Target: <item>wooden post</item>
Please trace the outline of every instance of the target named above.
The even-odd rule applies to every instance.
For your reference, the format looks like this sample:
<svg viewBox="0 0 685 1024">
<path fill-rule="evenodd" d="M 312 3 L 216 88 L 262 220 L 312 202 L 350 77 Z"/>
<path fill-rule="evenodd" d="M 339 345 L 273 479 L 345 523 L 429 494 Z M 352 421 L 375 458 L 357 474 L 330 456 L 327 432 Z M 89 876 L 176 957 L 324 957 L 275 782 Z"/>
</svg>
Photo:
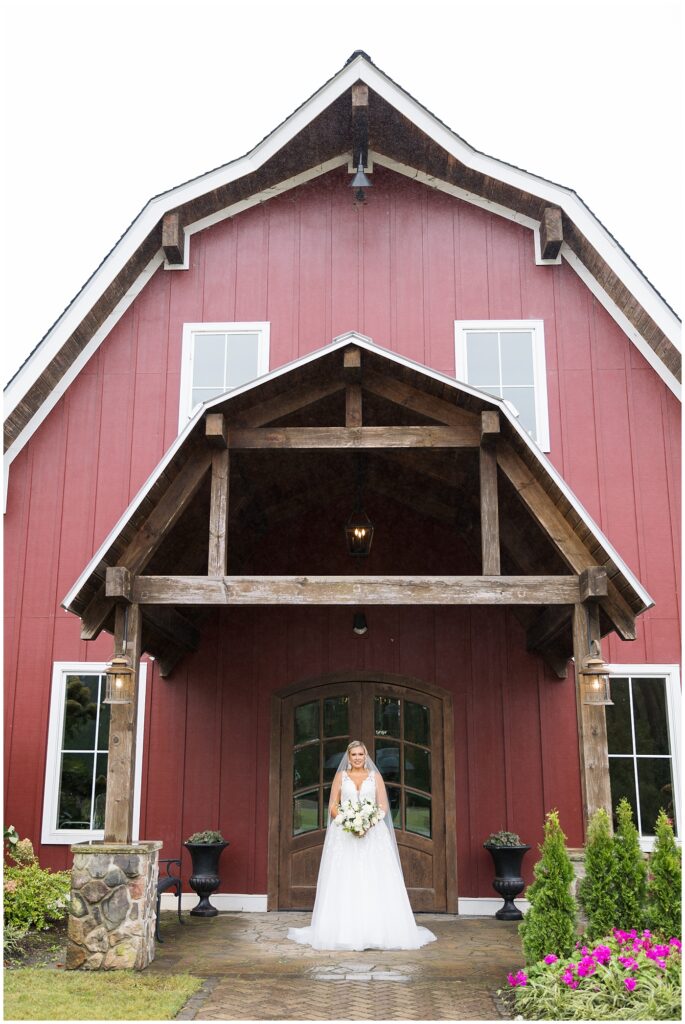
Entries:
<svg viewBox="0 0 685 1024">
<path fill-rule="evenodd" d="M 212 458 L 212 472 L 209 529 L 208 575 L 216 577 L 227 576 L 227 539 L 229 484 L 229 449 L 214 451 Z"/>
<path fill-rule="evenodd" d="M 609 776 L 608 749 L 605 710 L 603 705 L 583 704 L 584 685 L 580 672 L 585 657 L 590 653 L 592 640 L 600 642 L 599 621 L 599 606 L 595 600 L 574 604 L 573 625 L 573 640 L 581 780 L 585 829 L 594 812 L 603 807 L 611 817 L 612 809 Z"/>
<path fill-rule="evenodd" d="M 349 384 L 346 389 L 346 427 L 362 427 L 362 392 L 360 384 Z"/>
<path fill-rule="evenodd" d="M 122 602 L 116 605 L 115 632 L 115 655 L 127 655 L 135 674 L 134 689 L 134 699 L 132 703 L 110 705 L 110 718 L 105 819 L 105 843 L 131 843 L 132 837 L 138 695 L 139 668 L 141 645 L 142 621 L 141 610 L 138 604 L 127 604 Z"/>
<path fill-rule="evenodd" d="M 484 411 L 481 416 L 480 475 L 480 502 L 482 557 L 482 576 L 495 576 L 500 574 L 500 549 L 498 507 L 497 466 L 496 442 L 500 428 L 498 411 Z"/>
</svg>

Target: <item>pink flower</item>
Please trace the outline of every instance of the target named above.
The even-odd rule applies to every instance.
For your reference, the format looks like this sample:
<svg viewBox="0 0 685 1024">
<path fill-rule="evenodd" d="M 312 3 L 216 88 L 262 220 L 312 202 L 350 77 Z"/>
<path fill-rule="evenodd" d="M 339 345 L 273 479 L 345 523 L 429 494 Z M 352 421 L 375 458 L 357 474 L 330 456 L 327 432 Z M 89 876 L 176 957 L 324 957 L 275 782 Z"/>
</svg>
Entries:
<svg viewBox="0 0 685 1024">
<path fill-rule="evenodd" d="M 669 945 L 680 951 L 681 949 L 681 942 L 677 937 L 672 937 L 669 941 Z"/>
<path fill-rule="evenodd" d="M 592 955 L 598 964 L 605 964 L 611 959 L 611 949 L 607 946 L 600 945 L 595 948 Z"/>
<path fill-rule="evenodd" d="M 547 954 L 544 958 L 544 962 L 548 964 L 550 964 L 555 963 L 558 959 L 558 957 L 554 954 Z"/>
<path fill-rule="evenodd" d="M 619 956 L 619 961 L 624 968 L 631 970 L 635 970 L 639 969 L 639 965 L 637 961 L 632 957 L 628 956 Z"/>
<path fill-rule="evenodd" d="M 585 977 L 594 973 L 596 969 L 596 965 L 594 959 L 590 956 L 584 956 L 579 963 L 577 969 L 577 973 L 579 977 Z"/>
<path fill-rule="evenodd" d="M 623 979 L 625 987 L 629 991 L 633 991 L 636 985 L 636 980 L 631 977 L 627 977 Z"/>
<path fill-rule="evenodd" d="M 660 944 L 656 944 L 653 948 L 654 953 L 661 958 L 666 957 L 670 954 L 670 949 L 668 945 Z"/>
<path fill-rule="evenodd" d="M 508 982 L 512 987 L 525 986 L 528 980 L 527 976 L 523 970 L 519 970 L 516 974 L 510 973 L 507 977 Z"/>
<path fill-rule="evenodd" d="M 569 987 L 569 988 L 574 989 L 578 987 L 579 981 L 574 977 L 573 970 L 573 965 L 569 964 L 561 977 L 561 981 Z"/>
</svg>

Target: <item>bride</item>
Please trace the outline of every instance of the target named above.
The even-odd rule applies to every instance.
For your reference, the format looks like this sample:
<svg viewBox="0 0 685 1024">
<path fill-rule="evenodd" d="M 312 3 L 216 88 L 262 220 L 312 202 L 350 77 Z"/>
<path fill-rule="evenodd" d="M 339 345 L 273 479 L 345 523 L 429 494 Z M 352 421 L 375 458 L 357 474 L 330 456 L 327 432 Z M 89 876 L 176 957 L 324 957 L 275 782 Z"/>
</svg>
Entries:
<svg viewBox="0 0 685 1024">
<path fill-rule="evenodd" d="M 436 939 L 428 929 L 415 924 L 404 882 L 385 785 L 364 744 L 355 740 L 349 744 L 333 781 L 329 806 L 329 819 L 318 877 L 315 903 L 310 927 L 289 930 L 288 938 L 320 950 L 416 949 Z M 346 801 L 356 802 L 365 798 L 373 801 L 379 808 L 380 820 L 361 837 L 344 830 L 335 820 Z"/>
</svg>

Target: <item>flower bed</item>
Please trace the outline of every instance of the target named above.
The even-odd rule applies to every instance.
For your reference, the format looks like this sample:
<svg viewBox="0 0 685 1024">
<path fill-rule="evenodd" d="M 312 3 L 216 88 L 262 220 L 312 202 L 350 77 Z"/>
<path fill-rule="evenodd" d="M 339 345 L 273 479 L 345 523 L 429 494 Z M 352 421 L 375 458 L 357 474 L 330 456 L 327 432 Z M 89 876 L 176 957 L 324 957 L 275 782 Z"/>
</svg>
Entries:
<svg viewBox="0 0 685 1024">
<path fill-rule="evenodd" d="M 508 976 L 509 988 L 515 992 L 515 1012 L 528 1019 L 583 1020 L 681 1020 L 681 942 L 673 937 L 667 942 L 660 942 L 648 931 L 622 931 L 614 928 L 612 935 L 589 947 L 579 943 L 573 956 L 561 958 L 552 952 L 526 970 L 521 970 Z"/>
</svg>

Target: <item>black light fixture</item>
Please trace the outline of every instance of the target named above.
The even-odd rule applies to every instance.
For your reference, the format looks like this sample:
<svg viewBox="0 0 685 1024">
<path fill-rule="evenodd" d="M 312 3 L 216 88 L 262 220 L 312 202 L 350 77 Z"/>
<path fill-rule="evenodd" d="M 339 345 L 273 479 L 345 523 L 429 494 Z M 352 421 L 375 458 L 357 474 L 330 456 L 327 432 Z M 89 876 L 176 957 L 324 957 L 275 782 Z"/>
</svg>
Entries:
<svg viewBox="0 0 685 1024">
<path fill-rule="evenodd" d="M 345 531 L 348 553 L 354 556 L 368 556 L 370 551 L 374 533 L 374 528 L 373 524 L 363 508 L 362 497 L 364 478 L 364 465 L 359 454 L 357 460 L 357 497 L 355 509 L 350 516 L 345 527 Z"/>
<path fill-rule="evenodd" d="M 356 189 L 355 195 L 355 199 L 360 202 L 364 202 L 365 198 L 363 190 L 373 186 L 364 172 L 362 154 L 360 150 L 357 170 L 350 184 L 351 188 Z"/>
<path fill-rule="evenodd" d="M 367 633 L 368 628 L 365 616 L 361 611 L 354 614 L 353 623 L 353 632 L 358 635 L 361 636 Z"/>
</svg>

